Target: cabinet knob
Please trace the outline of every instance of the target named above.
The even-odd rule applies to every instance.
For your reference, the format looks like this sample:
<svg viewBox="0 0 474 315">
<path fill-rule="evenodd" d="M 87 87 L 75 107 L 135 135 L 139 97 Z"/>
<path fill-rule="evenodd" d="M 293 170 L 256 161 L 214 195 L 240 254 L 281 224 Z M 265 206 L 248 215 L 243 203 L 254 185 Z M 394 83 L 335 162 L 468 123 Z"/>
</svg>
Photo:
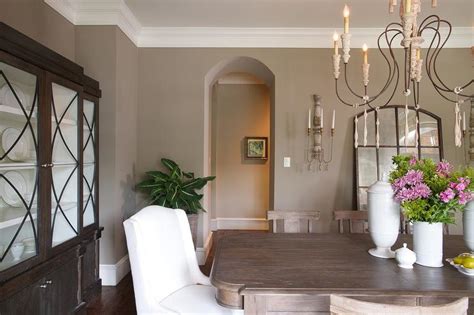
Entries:
<svg viewBox="0 0 474 315">
<path fill-rule="evenodd" d="M 49 286 L 46 284 L 42 284 L 38 286 L 41 287 L 39 288 L 45 289 Z"/>
<path fill-rule="evenodd" d="M 49 285 L 47 284 L 51 284 L 54 282 L 51 280 L 47 280 L 46 279 L 45 284 Z"/>
<path fill-rule="evenodd" d="M 45 163 L 47 164 L 42 164 L 41 167 L 45 168 L 52 167 L 55 165 L 52 163 Z"/>
</svg>

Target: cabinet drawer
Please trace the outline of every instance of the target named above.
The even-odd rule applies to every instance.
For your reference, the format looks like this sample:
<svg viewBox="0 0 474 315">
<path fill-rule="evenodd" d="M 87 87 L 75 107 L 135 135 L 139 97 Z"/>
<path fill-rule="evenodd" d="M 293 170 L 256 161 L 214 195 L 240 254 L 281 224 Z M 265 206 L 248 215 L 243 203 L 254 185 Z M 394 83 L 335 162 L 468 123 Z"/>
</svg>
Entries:
<svg viewBox="0 0 474 315">
<path fill-rule="evenodd" d="M 54 272 L 45 277 L 45 282 L 48 286 L 45 291 L 47 291 L 47 296 L 45 308 L 48 315 L 63 314 L 72 314 L 80 303 L 77 297 L 80 297 L 79 290 L 80 289 L 79 285 L 78 260 L 74 259 L 66 263 Z"/>
<path fill-rule="evenodd" d="M 43 298 L 44 289 L 39 286 L 44 285 L 44 278 L 35 283 L 15 294 L 5 301 L 0 303 L 0 315 L 8 315 L 27 314 L 38 315 L 42 314 L 42 306 L 41 302 Z"/>
</svg>

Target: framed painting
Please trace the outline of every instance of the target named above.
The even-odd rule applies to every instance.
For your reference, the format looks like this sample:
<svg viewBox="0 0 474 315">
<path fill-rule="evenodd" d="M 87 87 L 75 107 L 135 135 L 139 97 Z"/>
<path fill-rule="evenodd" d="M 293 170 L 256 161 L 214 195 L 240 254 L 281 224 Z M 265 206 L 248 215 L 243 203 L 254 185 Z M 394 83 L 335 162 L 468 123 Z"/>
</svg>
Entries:
<svg viewBox="0 0 474 315">
<path fill-rule="evenodd" d="M 246 158 L 249 159 L 267 159 L 268 157 L 268 147 L 267 143 L 268 141 L 268 137 L 247 137 L 245 138 L 246 146 Z"/>
</svg>

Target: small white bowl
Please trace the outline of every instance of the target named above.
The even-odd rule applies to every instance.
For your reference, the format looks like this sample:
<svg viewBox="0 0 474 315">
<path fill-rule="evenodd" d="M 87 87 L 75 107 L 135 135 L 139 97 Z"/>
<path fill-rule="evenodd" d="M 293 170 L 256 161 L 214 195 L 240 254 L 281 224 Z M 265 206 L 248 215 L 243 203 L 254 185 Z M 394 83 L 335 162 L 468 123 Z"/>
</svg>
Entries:
<svg viewBox="0 0 474 315">
<path fill-rule="evenodd" d="M 14 261 L 19 261 L 24 251 L 24 244 L 19 242 L 20 243 L 15 243 L 11 246 L 10 250 L 12 255 L 14 259 Z"/>
</svg>

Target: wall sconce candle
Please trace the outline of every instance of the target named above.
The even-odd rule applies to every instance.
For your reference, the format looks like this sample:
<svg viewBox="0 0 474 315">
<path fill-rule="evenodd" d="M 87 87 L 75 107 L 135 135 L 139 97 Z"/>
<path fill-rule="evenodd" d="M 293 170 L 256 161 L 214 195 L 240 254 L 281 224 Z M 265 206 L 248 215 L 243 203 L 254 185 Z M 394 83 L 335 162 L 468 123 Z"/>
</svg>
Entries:
<svg viewBox="0 0 474 315">
<path fill-rule="evenodd" d="M 313 110 L 309 109 L 308 128 L 308 146 L 306 156 L 309 170 L 314 170 L 313 164 L 317 162 L 319 171 L 328 170 L 328 165 L 332 160 L 332 156 L 333 140 L 335 132 L 335 110 L 333 110 L 332 121 L 330 135 L 329 157 L 325 157 L 325 152 L 323 146 L 324 111 L 321 105 L 321 97 L 318 95 L 313 95 Z"/>
<path fill-rule="evenodd" d="M 343 11 L 344 21 L 344 32 L 345 34 L 349 33 L 349 19 L 350 13 L 349 9 L 347 5 L 346 4 Z"/>
</svg>

